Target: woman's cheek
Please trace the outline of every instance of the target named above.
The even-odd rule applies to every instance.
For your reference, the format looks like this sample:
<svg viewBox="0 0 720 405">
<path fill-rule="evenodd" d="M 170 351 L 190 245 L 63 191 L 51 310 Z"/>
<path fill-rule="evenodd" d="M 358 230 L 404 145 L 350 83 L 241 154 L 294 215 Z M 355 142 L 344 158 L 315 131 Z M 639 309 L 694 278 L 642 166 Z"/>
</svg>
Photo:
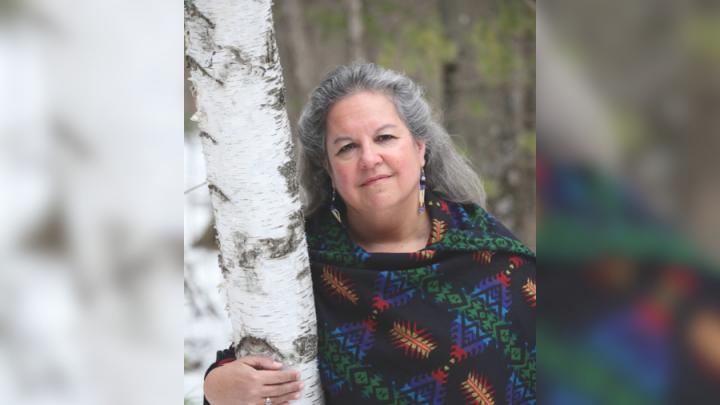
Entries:
<svg viewBox="0 0 720 405">
<path fill-rule="evenodd" d="M 342 163 L 337 165 L 337 169 L 336 172 L 338 179 L 339 179 L 344 182 L 351 180 L 353 175 L 353 171 L 350 165 L 342 164 Z"/>
</svg>

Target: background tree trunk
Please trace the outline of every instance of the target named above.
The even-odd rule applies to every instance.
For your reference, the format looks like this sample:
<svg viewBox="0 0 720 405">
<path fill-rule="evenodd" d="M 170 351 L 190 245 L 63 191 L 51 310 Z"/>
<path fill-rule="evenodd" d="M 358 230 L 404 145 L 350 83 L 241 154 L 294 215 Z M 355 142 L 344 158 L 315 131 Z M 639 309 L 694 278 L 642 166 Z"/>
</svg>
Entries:
<svg viewBox="0 0 720 405">
<path fill-rule="evenodd" d="M 254 1 L 185 0 L 186 56 L 196 97 L 197 112 L 193 116 L 199 127 L 206 161 L 208 187 L 210 191 L 220 251 L 219 263 L 224 277 L 223 287 L 233 331 L 233 339 L 239 355 L 256 354 L 267 355 L 301 372 L 306 385 L 301 403 L 323 403 L 317 368 L 317 332 L 311 278 L 289 125 L 285 108 L 285 92 L 273 26 L 270 0 Z"/>
<path fill-rule="evenodd" d="M 282 11 L 287 23 L 287 27 L 290 34 L 288 38 L 293 55 L 293 72 L 298 88 L 298 94 L 307 95 L 313 87 L 311 72 L 312 66 L 313 54 L 307 37 L 300 0 L 283 0 L 281 7 Z"/>
<path fill-rule="evenodd" d="M 362 61 L 366 60 L 363 37 L 364 33 L 363 12 L 363 7 L 362 0 L 345 0 L 345 4 L 347 15 L 348 32 L 350 53 L 350 61 Z"/>
</svg>

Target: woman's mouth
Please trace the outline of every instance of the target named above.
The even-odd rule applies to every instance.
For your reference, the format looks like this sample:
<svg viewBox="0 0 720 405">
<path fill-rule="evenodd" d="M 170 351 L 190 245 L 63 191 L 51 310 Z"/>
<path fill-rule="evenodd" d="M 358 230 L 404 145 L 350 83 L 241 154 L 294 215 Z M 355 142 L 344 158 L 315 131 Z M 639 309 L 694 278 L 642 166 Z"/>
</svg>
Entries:
<svg viewBox="0 0 720 405">
<path fill-rule="evenodd" d="M 361 186 L 367 186 L 377 182 L 388 178 L 392 176 L 386 175 L 377 175 L 379 176 L 374 176 L 364 181 Z"/>
</svg>

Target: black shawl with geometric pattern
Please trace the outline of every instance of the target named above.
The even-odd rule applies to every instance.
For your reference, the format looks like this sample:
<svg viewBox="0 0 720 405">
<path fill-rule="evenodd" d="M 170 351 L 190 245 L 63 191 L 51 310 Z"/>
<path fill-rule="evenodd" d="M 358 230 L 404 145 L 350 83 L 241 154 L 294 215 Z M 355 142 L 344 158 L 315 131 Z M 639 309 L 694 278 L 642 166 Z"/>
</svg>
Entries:
<svg viewBox="0 0 720 405">
<path fill-rule="evenodd" d="M 351 241 L 344 227 L 337 222 L 327 209 L 321 210 L 306 224 L 318 322 L 320 371 L 327 404 L 392 404 L 535 403 L 536 393 L 535 308 L 536 304 L 535 255 L 481 207 L 447 202 L 427 192 L 427 207 L 432 226 L 431 237 L 425 249 L 412 253 L 369 253 Z"/>
</svg>

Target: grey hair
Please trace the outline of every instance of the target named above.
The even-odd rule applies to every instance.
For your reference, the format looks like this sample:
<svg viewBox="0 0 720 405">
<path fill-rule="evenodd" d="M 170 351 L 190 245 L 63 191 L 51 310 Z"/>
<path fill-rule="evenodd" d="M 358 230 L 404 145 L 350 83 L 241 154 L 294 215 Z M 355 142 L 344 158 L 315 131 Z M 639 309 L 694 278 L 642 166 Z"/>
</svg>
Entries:
<svg viewBox="0 0 720 405">
<path fill-rule="evenodd" d="M 301 190 L 306 214 L 310 215 L 330 199 L 332 187 L 327 169 L 328 163 L 325 140 L 326 134 L 326 118 L 333 105 L 345 97 L 361 91 L 372 91 L 384 94 L 393 102 L 399 116 L 416 139 L 426 143 L 425 168 L 427 188 L 447 200 L 462 203 L 474 203 L 485 207 L 485 192 L 479 177 L 470 166 L 469 162 L 457 152 L 447 131 L 433 118 L 431 109 L 424 97 L 423 89 L 403 74 L 372 64 L 356 64 L 336 67 L 311 93 L 298 121 L 298 133 L 300 142 L 299 167 Z"/>
</svg>

